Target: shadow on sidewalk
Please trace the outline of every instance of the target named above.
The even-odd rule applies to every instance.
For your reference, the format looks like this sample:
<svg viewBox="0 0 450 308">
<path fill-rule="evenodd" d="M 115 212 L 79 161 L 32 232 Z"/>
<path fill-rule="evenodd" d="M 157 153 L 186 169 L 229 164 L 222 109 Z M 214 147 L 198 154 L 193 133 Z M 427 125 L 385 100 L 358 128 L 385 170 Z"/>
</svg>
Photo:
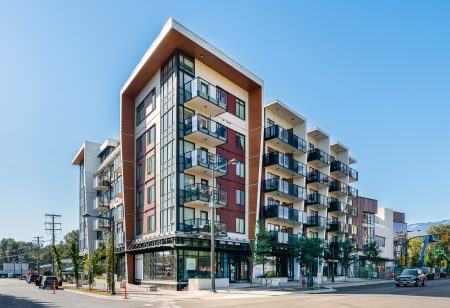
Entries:
<svg viewBox="0 0 450 308">
<path fill-rule="evenodd" d="M 43 302 L 39 301 L 31 300 L 27 298 L 11 296 L 2 294 L 0 294 L 0 307 L 17 307 L 22 308 L 22 307 L 26 308 L 31 307 L 56 307 L 53 303 Z"/>
</svg>

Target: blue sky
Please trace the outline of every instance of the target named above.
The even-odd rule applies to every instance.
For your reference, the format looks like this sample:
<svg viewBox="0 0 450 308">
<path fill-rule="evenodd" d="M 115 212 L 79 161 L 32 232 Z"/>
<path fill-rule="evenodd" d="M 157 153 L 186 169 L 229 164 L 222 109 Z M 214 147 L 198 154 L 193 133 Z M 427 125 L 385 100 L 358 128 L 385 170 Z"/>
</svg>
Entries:
<svg viewBox="0 0 450 308">
<path fill-rule="evenodd" d="M 290 105 L 307 118 L 312 126 L 319 126 L 351 149 L 351 155 L 359 160 L 355 167 L 361 175 L 357 185 L 361 195 L 378 199 L 380 205 L 406 212 L 409 223 L 450 218 L 450 210 L 446 194 L 448 185 L 450 141 L 450 56 L 450 3 L 444 1 L 228 1 L 218 4 L 200 1 L 4 1 L 0 1 L 0 129 L 2 174 L 0 178 L 1 212 L 0 236 L 28 240 L 37 235 L 44 235 L 44 213 L 63 214 L 61 221 L 64 233 L 78 227 L 78 170 L 69 164 L 84 139 L 100 142 L 107 136 L 119 137 L 119 92 L 122 85 L 170 15 L 226 53 L 265 81 L 265 102 L 276 97 Z"/>
</svg>

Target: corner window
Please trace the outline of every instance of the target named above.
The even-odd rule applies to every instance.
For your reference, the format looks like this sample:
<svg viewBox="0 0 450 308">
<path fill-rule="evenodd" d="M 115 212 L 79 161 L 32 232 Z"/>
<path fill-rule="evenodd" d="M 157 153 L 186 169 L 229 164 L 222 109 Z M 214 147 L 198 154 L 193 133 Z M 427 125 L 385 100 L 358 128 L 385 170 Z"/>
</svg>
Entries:
<svg viewBox="0 0 450 308">
<path fill-rule="evenodd" d="M 242 149 L 240 150 L 245 150 L 245 136 L 241 134 L 236 132 L 236 144 L 237 148 Z"/>
<path fill-rule="evenodd" d="M 236 97 L 236 116 L 243 120 L 245 120 L 245 102 L 237 98 Z"/>
<path fill-rule="evenodd" d="M 240 218 L 236 218 L 236 233 L 239 233 L 244 234 L 245 232 L 245 220 Z"/>
</svg>

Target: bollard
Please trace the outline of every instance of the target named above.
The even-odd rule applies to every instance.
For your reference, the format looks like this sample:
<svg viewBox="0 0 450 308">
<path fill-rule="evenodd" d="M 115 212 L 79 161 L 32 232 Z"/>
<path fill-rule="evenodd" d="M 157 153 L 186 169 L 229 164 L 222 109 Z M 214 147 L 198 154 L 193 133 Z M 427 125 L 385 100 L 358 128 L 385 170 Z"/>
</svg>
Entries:
<svg viewBox="0 0 450 308">
<path fill-rule="evenodd" d="M 124 282 L 124 299 L 128 299 L 127 294 L 126 282 Z"/>
<path fill-rule="evenodd" d="M 56 288 L 55 281 L 53 283 L 53 294 L 56 294 L 56 290 L 55 292 Z"/>
</svg>

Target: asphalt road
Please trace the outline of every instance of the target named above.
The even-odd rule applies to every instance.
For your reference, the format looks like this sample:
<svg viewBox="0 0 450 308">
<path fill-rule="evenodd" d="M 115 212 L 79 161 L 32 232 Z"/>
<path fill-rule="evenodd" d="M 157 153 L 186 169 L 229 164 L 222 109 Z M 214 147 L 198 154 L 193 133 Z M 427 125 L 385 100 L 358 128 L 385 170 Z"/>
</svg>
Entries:
<svg viewBox="0 0 450 308">
<path fill-rule="evenodd" d="M 220 293 L 214 294 L 207 292 L 201 295 L 197 295 L 189 299 L 178 297 L 167 298 L 163 296 L 149 296 L 136 300 L 124 300 L 119 296 L 113 297 L 95 296 L 71 292 L 67 290 L 60 290 L 53 294 L 51 290 L 42 290 L 17 279 L 0 279 L 0 308 L 18 307 L 22 308 L 35 307 L 106 307 L 110 308 L 119 307 L 160 307 L 179 308 L 250 307 L 266 308 L 305 307 L 359 307 L 364 308 L 381 307 L 385 308 L 394 307 L 431 307 L 435 308 L 450 307 L 450 279 L 443 280 L 427 281 L 426 287 L 408 287 L 396 288 L 394 283 L 344 288 L 332 293 L 310 294 L 295 292 L 267 292 L 263 294 L 253 291 L 239 293 L 235 292 Z"/>
</svg>

